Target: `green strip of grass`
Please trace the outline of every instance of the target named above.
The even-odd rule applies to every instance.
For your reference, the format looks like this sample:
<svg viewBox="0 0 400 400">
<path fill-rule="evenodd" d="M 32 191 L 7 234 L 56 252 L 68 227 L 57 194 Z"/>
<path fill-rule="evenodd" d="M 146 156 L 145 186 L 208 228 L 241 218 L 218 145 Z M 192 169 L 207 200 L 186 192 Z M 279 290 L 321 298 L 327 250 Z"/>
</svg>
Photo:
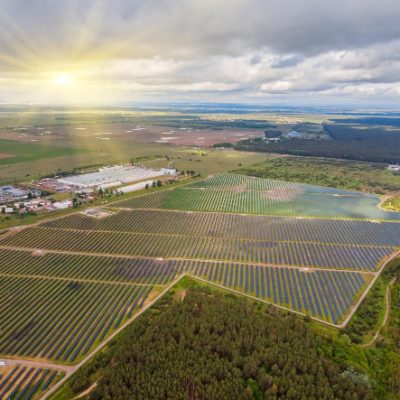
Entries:
<svg viewBox="0 0 400 400">
<path fill-rule="evenodd" d="M 88 150 L 84 148 L 70 147 L 57 147 L 35 142 L 24 142 L 9 140 L 4 140 L 0 139 L 0 145 L 1 153 L 9 154 L 12 157 L 0 158 L 0 165 L 7 165 L 27 161 L 33 161 L 48 158 L 63 156 L 68 156 L 80 154 L 87 152 Z"/>
</svg>

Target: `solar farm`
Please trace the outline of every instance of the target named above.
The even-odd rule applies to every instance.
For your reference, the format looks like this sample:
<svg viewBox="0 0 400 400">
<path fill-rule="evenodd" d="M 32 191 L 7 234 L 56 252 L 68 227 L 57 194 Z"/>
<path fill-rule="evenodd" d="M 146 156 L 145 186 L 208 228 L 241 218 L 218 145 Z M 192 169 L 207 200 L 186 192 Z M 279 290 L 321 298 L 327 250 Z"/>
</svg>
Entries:
<svg viewBox="0 0 400 400">
<path fill-rule="evenodd" d="M 47 390 L 47 388 L 56 382 L 61 378 L 62 374 L 56 370 L 52 370 L 39 368 L 20 366 L 9 367 L 7 370 L 2 370 L 2 374 L 0 377 L 0 399 L 23 399 L 27 400 L 39 395 Z"/>
<path fill-rule="evenodd" d="M 3 309 L 1 316 L 0 353 L 2 357 L 23 359 L 66 366 L 80 363 L 105 341 L 109 339 L 183 276 L 188 275 L 216 286 L 263 301 L 336 327 L 344 327 L 386 264 L 400 250 L 400 214 L 379 209 L 379 198 L 369 194 L 227 174 L 221 174 L 180 187 L 146 194 L 111 204 L 104 210 L 113 211 L 103 218 L 95 218 L 81 212 L 7 233 L 0 238 L 0 293 Z M 49 387 L 56 380 L 51 371 L 18 367 L 10 376 L 0 378 L 0 383 L 11 399 L 29 399 Z"/>
</svg>

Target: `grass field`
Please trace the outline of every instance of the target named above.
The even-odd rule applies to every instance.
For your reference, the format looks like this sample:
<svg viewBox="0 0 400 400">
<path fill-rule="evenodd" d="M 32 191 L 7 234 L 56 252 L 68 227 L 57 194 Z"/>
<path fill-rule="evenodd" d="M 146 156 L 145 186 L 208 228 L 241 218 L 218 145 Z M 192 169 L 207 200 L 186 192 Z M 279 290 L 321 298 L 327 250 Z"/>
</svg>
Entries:
<svg viewBox="0 0 400 400">
<path fill-rule="evenodd" d="M 9 157 L 0 157 L 0 166 L 25 162 L 33 162 L 49 158 L 61 157 L 76 156 L 86 152 L 86 149 L 77 147 L 65 147 L 53 146 L 45 144 L 30 142 L 23 142 L 12 140 L 8 140 L 0 139 L 0 148 L 2 154 L 6 153 Z"/>
<path fill-rule="evenodd" d="M 172 165 L 180 171 L 192 170 L 203 175 L 213 174 L 218 172 L 225 171 L 263 161 L 268 157 L 267 155 L 244 152 L 238 152 L 231 150 L 207 149 L 202 156 L 197 150 L 187 147 L 179 147 L 163 144 L 125 142 L 117 139 L 107 143 L 84 137 L 73 137 L 71 138 L 51 138 L 42 143 L 34 143 L 0 139 L 0 143 L 5 143 L 6 148 L 0 147 L 0 153 L 15 154 L 15 157 L 0 158 L 0 182 L 24 181 L 50 174 L 55 174 L 59 170 L 71 171 L 75 168 L 91 168 L 105 164 L 128 163 L 132 161 L 153 168 L 160 168 Z"/>
<path fill-rule="evenodd" d="M 399 212 L 400 212 L 400 196 L 395 196 L 385 201 L 382 205 L 383 208 L 394 211 Z"/>
</svg>

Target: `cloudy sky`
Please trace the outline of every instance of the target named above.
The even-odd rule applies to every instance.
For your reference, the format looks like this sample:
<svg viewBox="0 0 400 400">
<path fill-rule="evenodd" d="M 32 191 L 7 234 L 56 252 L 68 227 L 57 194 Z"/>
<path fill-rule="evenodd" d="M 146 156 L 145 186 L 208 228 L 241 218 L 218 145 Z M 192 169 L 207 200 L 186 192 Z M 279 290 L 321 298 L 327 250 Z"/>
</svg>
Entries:
<svg viewBox="0 0 400 400">
<path fill-rule="evenodd" d="M 389 104 L 396 105 L 400 99 L 400 0 L 99 0 L 0 0 L 0 102 L 20 102 L 113 103 L 148 100 L 179 101 L 248 102 L 309 104 L 366 103 L 380 105 Z"/>
</svg>

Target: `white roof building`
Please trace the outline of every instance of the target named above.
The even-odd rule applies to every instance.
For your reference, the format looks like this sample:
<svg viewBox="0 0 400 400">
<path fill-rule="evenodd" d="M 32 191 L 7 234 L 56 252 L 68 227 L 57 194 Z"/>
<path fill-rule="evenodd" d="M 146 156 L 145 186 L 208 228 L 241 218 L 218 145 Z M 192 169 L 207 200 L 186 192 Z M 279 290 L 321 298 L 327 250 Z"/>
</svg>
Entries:
<svg viewBox="0 0 400 400">
<path fill-rule="evenodd" d="M 131 166 L 115 166 L 111 167 L 105 167 L 101 168 L 96 172 L 65 177 L 56 180 L 60 183 L 66 184 L 78 188 L 103 188 L 144 180 L 149 179 L 168 174 L 170 175 L 176 172 L 173 170 L 164 168 L 160 170 L 156 170 Z"/>
<path fill-rule="evenodd" d="M 388 170 L 391 171 L 397 172 L 400 171 L 400 165 L 396 164 L 392 164 L 388 166 Z"/>
</svg>

